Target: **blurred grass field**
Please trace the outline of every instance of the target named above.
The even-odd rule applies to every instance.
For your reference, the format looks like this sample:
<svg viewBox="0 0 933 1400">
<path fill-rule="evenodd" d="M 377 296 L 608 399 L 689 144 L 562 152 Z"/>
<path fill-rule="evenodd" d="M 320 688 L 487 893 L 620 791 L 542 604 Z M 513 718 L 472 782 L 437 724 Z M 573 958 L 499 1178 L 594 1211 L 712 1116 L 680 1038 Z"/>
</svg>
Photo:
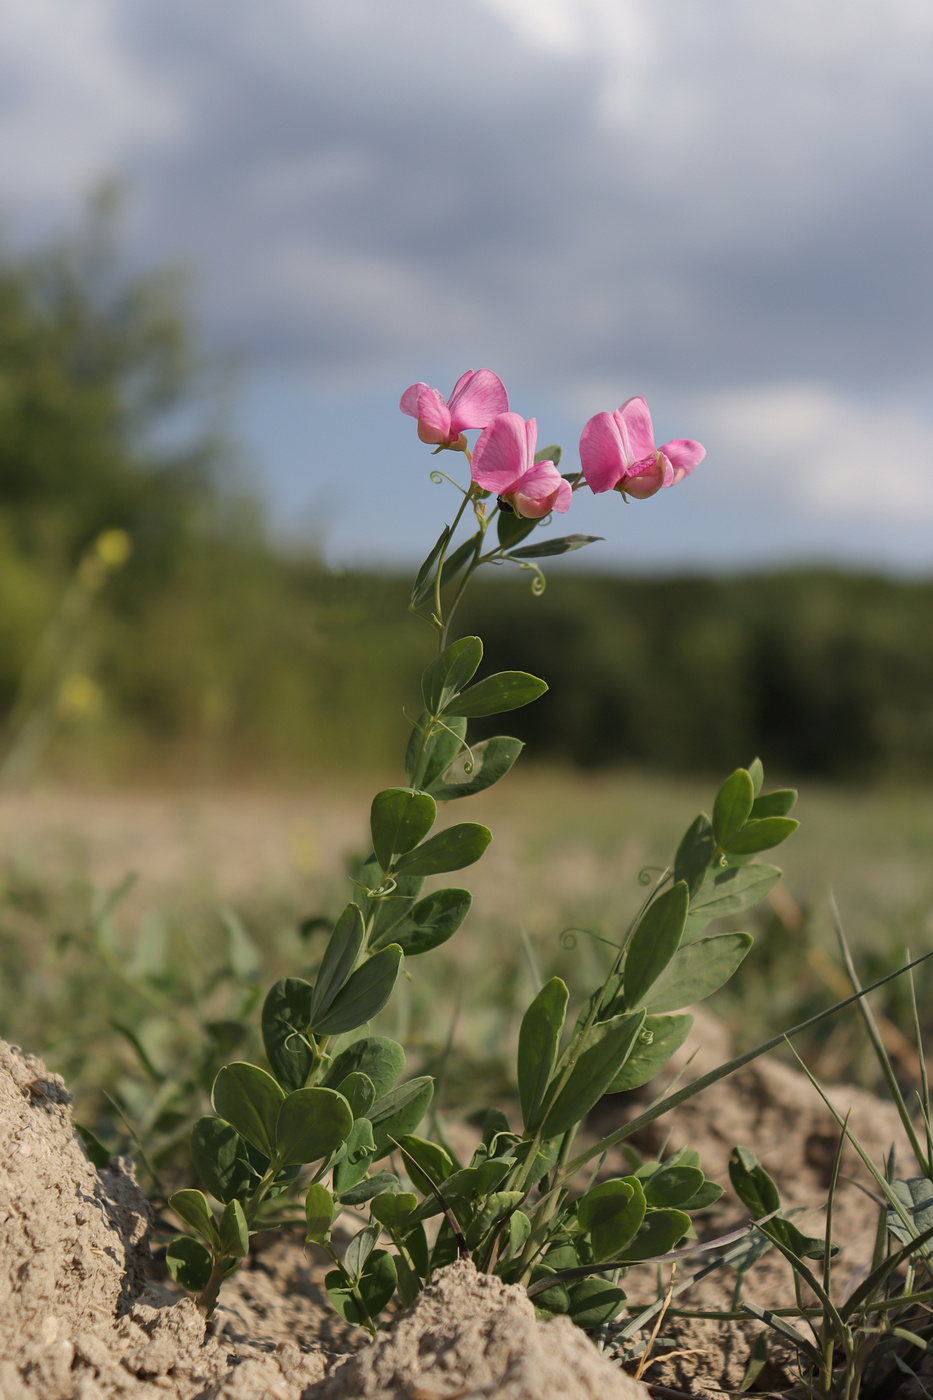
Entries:
<svg viewBox="0 0 933 1400">
<path fill-rule="evenodd" d="M 258 1002 L 275 976 L 311 974 L 323 945 L 324 927 L 351 895 L 346 870 L 365 852 L 369 789 L 357 782 L 279 794 L 246 790 L 195 794 L 84 794 L 49 790 L 0 796 L 0 841 L 5 855 L 0 900 L 0 1036 L 43 1054 L 77 1095 L 77 1114 L 113 1146 L 139 1151 L 135 1131 L 158 1167 L 174 1169 L 187 1119 L 206 1105 L 210 1080 L 219 1063 L 259 1052 Z M 695 812 L 710 806 L 714 785 L 631 773 L 592 775 L 529 766 L 455 813 L 488 823 L 495 838 L 484 860 L 457 880 L 475 893 L 473 912 L 449 945 L 408 963 L 408 976 L 379 1026 L 408 1043 L 412 1071 L 425 1067 L 441 1076 L 444 1107 L 467 1115 L 492 1098 L 509 1096 L 518 1024 L 538 978 L 560 973 L 581 996 L 599 979 L 618 940 L 645 893 L 638 873 L 665 865 Z M 866 979 L 894 966 L 908 946 L 915 955 L 933 945 L 933 790 L 856 792 L 808 786 L 797 804 L 802 829 L 774 856 L 787 872 L 779 894 L 750 925 L 757 942 L 736 980 L 709 1005 L 729 1023 L 738 1046 L 750 1045 L 832 1002 L 840 989 L 829 904 L 831 886 Z M 873 1084 L 876 1071 L 851 1010 L 799 1046 L 819 1073 Z M 896 982 L 878 1005 L 896 1025 L 909 1026 L 906 987 Z M 921 1008 L 929 1007 L 933 979 L 920 977 Z M 900 1065 L 909 1077 L 909 1046 Z"/>
</svg>

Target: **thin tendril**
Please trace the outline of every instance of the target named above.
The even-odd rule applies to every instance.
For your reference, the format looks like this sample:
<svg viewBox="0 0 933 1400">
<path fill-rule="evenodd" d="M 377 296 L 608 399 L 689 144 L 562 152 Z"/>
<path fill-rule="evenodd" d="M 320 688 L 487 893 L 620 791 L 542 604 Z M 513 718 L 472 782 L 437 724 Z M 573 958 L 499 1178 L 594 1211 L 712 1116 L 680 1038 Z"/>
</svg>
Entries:
<svg viewBox="0 0 933 1400">
<path fill-rule="evenodd" d="M 546 579 L 541 569 L 534 562 L 523 560 L 518 562 L 521 569 L 533 572 L 536 576 L 533 581 L 531 589 L 533 595 L 539 597 L 544 593 L 546 586 Z"/>
<path fill-rule="evenodd" d="M 595 941 L 605 944 L 617 950 L 621 949 L 620 945 L 596 933 L 591 929 L 575 926 L 570 926 L 562 930 L 558 936 L 561 947 L 567 950 L 572 950 L 577 947 L 579 941 L 575 935 L 579 933 L 585 934 Z"/>
<path fill-rule="evenodd" d="M 643 886 L 647 886 L 653 882 L 658 874 L 665 873 L 667 867 L 653 866 L 643 866 L 638 874 L 638 883 Z"/>
<path fill-rule="evenodd" d="M 457 481 L 438 469 L 433 469 L 430 473 L 430 480 L 435 484 L 440 485 L 444 480 L 452 485 L 465 496 L 470 494 L 469 490 L 462 487 Z"/>
</svg>

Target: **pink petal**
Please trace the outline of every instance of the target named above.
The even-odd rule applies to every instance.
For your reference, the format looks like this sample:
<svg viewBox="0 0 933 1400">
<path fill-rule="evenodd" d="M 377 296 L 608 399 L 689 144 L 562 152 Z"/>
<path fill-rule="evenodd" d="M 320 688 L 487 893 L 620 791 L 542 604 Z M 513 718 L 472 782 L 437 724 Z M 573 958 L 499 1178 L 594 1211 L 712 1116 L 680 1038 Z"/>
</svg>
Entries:
<svg viewBox="0 0 933 1400">
<path fill-rule="evenodd" d="M 419 421 L 419 437 L 426 442 L 434 441 L 439 442 L 451 440 L 460 434 L 452 432 L 450 411 L 439 391 L 424 386 L 418 396 L 417 403 L 417 414 Z M 423 432 L 423 428 L 430 429 L 430 434 Z"/>
<path fill-rule="evenodd" d="M 475 372 L 467 371 L 457 382 L 450 396 L 451 432 L 458 432 L 468 428 L 485 428 L 498 416 L 508 412 L 508 395 L 499 377 L 487 368 Z"/>
<path fill-rule="evenodd" d="M 662 446 L 661 451 L 671 463 L 673 470 L 673 480 L 670 484 L 675 484 L 690 474 L 695 466 L 704 459 L 706 452 L 704 446 L 693 440 L 672 440 Z"/>
<path fill-rule="evenodd" d="M 635 396 L 623 403 L 613 416 L 619 430 L 627 466 L 649 457 L 655 450 L 651 418 L 645 399 L 640 396 Z"/>
<path fill-rule="evenodd" d="M 472 453 L 472 479 L 480 488 L 502 494 L 522 477 L 528 468 L 526 423 L 517 413 L 506 413 L 498 416 L 484 429 Z"/>
<path fill-rule="evenodd" d="M 581 435 L 579 447 L 580 459 L 584 476 L 593 493 L 601 493 L 614 488 L 625 474 L 626 466 L 619 429 L 614 416 L 607 412 L 601 412 L 590 419 L 585 426 Z"/>
<path fill-rule="evenodd" d="M 664 486 L 672 485 L 674 480 L 673 469 L 670 463 L 661 452 L 655 452 L 650 459 L 635 464 L 636 470 L 620 484 L 625 494 L 637 499 L 646 499 L 653 495 Z"/>
<path fill-rule="evenodd" d="M 538 520 L 556 508 L 563 514 L 569 506 L 571 493 L 569 483 L 564 482 L 553 462 L 546 461 L 531 465 L 527 471 L 505 491 L 500 493 L 510 501 L 519 517 Z"/>
<path fill-rule="evenodd" d="M 402 395 L 399 406 L 401 411 L 415 418 L 419 417 L 418 406 L 418 400 L 422 391 L 428 390 L 429 386 L 423 382 L 419 382 L 410 386 Z"/>
</svg>

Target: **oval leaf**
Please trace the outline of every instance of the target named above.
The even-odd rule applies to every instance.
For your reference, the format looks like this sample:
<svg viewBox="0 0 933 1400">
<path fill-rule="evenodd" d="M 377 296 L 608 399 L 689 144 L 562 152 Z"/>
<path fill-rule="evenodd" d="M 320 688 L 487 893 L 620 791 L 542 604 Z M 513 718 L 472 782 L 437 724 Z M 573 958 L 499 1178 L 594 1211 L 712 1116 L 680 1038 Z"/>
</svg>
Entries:
<svg viewBox="0 0 933 1400">
<path fill-rule="evenodd" d="M 308 1188 L 305 1201 L 306 1231 L 306 1242 L 320 1242 L 328 1237 L 334 1216 L 334 1200 L 330 1192 L 320 1183 L 312 1183 Z"/>
<path fill-rule="evenodd" d="M 384 1096 L 397 1082 L 405 1069 L 405 1051 L 398 1042 L 385 1037 L 363 1037 L 340 1052 L 333 1061 L 324 1079 L 325 1086 L 339 1088 L 340 1083 L 351 1073 L 359 1072 L 366 1075 L 373 1083 L 377 1098 Z"/>
<path fill-rule="evenodd" d="M 279 1109 L 276 1128 L 276 1160 L 280 1166 L 308 1163 L 329 1157 L 347 1138 L 353 1125 L 353 1116 L 347 1100 L 338 1091 L 322 1088 L 302 1088 L 288 1095 Z"/>
<path fill-rule="evenodd" d="M 518 1052 L 518 1085 L 523 1122 L 528 1129 L 535 1120 L 556 1062 L 560 1039 L 565 1020 L 569 994 L 566 984 L 559 977 L 553 977 L 541 990 L 528 1008 L 521 1023 Z"/>
<path fill-rule="evenodd" d="M 468 891 L 457 889 L 445 889 L 436 891 L 414 905 L 410 912 L 384 936 L 386 941 L 390 938 L 401 947 L 406 956 L 413 956 L 440 946 L 452 936 L 464 921 L 471 907 L 472 897 Z M 372 945 L 375 949 L 380 946 L 378 942 Z"/>
<path fill-rule="evenodd" d="M 427 600 L 432 590 L 436 564 L 442 550 L 449 541 L 451 534 L 450 526 L 445 526 L 432 549 L 420 567 L 411 592 L 410 604 L 411 608 L 418 608 Z"/>
<path fill-rule="evenodd" d="M 354 972 L 333 1001 L 325 1014 L 314 1019 L 313 1028 L 317 1033 L 330 1035 L 344 1033 L 363 1025 L 386 1004 L 396 983 L 403 961 L 402 949 L 395 943 L 376 953 Z"/>
<path fill-rule="evenodd" d="M 624 1066 L 608 1087 L 606 1093 L 616 1093 L 630 1090 L 640 1087 L 654 1078 L 685 1040 L 693 1023 L 693 1016 L 689 1014 L 667 1016 L 648 1015 Z"/>
<path fill-rule="evenodd" d="M 619 1255 L 635 1236 L 646 1214 L 646 1199 L 641 1183 L 634 1177 L 606 1181 L 582 1197 L 578 1209 L 578 1220 L 581 1227 L 590 1232 L 594 1258 L 598 1261 Z"/>
<path fill-rule="evenodd" d="M 393 1089 L 375 1104 L 371 1114 L 375 1146 L 374 1155 L 377 1159 L 393 1149 L 395 1143 L 417 1128 L 425 1114 L 433 1096 L 434 1082 L 429 1076 L 422 1076 L 409 1081 Z"/>
<path fill-rule="evenodd" d="M 377 794 L 371 806 L 371 832 L 374 852 L 383 871 L 390 869 L 396 857 L 407 853 L 420 843 L 430 830 L 436 818 L 436 803 L 428 793 L 408 788 L 390 788 Z"/>
<path fill-rule="evenodd" d="M 647 999 L 647 1010 L 653 1013 L 676 1010 L 708 997 L 728 981 L 742 962 L 753 942 L 751 935 L 744 933 L 730 933 L 699 938 L 679 950 L 660 979 L 656 982 Z"/>
<path fill-rule="evenodd" d="M 475 823 L 461 823 L 435 835 L 409 854 L 400 858 L 396 864 L 395 873 L 410 876 L 425 876 L 459 870 L 474 863 L 481 857 L 492 838 L 491 833 L 486 827 Z"/>
<path fill-rule="evenodd" d="M 366 1116 L 374 1103 L 376 1096 L 375 1087 L 371 1079 L 366 1075 L 360 1072 L 352 1072 L 336 1086 L 337 1090 L 347 1101 L 355 1120 Z"/>
<path fill-rule="evenodd" d="M 570 1285 L 568 1290 L 570 1301 L 568 1314 L 574 1324 L 584 1330 L 593 1330 L 613 1320 L 625 1305 L 626 1295 L 622 1289 L 601 1278 L 587 1278 Z"/>
<path fill-rule="evenodd" d="M 546 1113 L 541 1131 L 543 1138 L 556 1137 L 578 1124 L 606 1091 L 609 1085 L 622 1069 L 645 1019 L 644 1011 L 641 1011 L 593 1026 L 588 1046 L 578 1058 L 564 1087 Z"/>
<path fill-rule="evenodd" d="M 188 1291 L 199 1293 L 208 1285 L 212 1272 L 211 1256 L 202 1243 L 189 1237 L 181 1236 L 174 1239 L 169 1245 L 166 1251 L 166 1265 L 173 1280 Z"/>
<path fill-rule="evenodd" d="M 262 1013 L 262 1034 L 265 1051 L 276 1077 L 287 1091 L 303 1087 L 315 1059 L 305 1034 L 311 1018 L 311 1006 L 314 989 L 310 983 L 301 978 L 283 978 L 274 984 L 265 998 Z"/>
<path fill-rule="evenodd" d="M 192 1162 L 199 1179 L 215 1198 L 224 1203 L 236 1198 L 244 1198 L 250 1191 L 255 1176 L 245 1158 L 245 1144 L 236 1129 L 221 1118 L 206 1115 L 195 1123 L 190 1140 Z"/>
<path fill-rule="evenodd" d="M 215 1220 L 205 1196 L 200 1190 L 186 1189 L 170 1195 L 168 1199 L 168 1205 L 183 1221 L 197 1231 L 208 1243 L 212 1248 L 218 1245 L 218 1233 Z"/>
<path fill-rule="evenodd" d="M 786 840 L 799 826 L 799 822 L 792 818 L 773 816 L 748 821 L 740 833 L 730 839 L 725 848 L 729 855 L 747 855 L 770 849 Z"/>
<path fill-rule="evenodd" d="M 422 675 L 422 694 L 427 713 L 436 716 L 441 714 L 448 702 L 472 679 L 482 659 L 483 647 L 481 639 L 476 636 L 467 636 L 452 643 L 431 662 Z M 473 545 L 468 541 L 468 551 Z"/>
<path fill-rule="evenodd" d="M 723 849 L 736 837 L 749 818 L 755 798 L 753 781 L 746 769 L 738 769 L 725 782 L 716 797 L 713 812 L 713 829 L 718 846 Z"/>
<path fill-rule="evenodd" d="M 736 866 L 711 870 L 697 893 L 690 903 L 690 916 L 709 920 L 733 914 L 759 903 L 780 880 L 782 872 L 776 866 L 756 865 Z"/>
<path fill-rule="evenodd" d="M 518 671 L 506 671 L 489 676 L 450 701 L 444 712 L 445 718 L 448 714 L 466 717 L 478 717 L 500 713 L 524 706 L 540 697 L 548 688 L 545 682 L 527 673 Z"/>
<path fill-rule="evenodd" d="M 643 1183 L 647 1202 L 652 1207 L 661 1208 L 682 1206 L 693 1198 L 703 1185 L 705 1179 L 701 1168 L 685 1165 L 669 1165 L 663 1167 Z"/>
<path fill-rule="evenodd" d="M 283 1090 L 267 1072 L 246 1062 L 235 1062 L 220 1070 L 214 1082 L 212 1093 L 212 1101 L 215 1112 L 229 1123 L 245 1138 L 271 1160 L 275 1154 L 275 1129 L 279 1108 L 285 1098 Z"/>
<path fill-rule="evenodd" d="M 629 1008 L 636 1008 L 642 1004 L 647 994 L 674 957 L 682 936 L 687 915 L 689 896 L 687 882 L 679 881 L 660 895 L 649 905 L 634 932 L 627 951 L 623 972 L 623 984 L 626 1003 Z"/>
<path fill-rule="evenodd" d="M 752 808 L 751 817 L 757 819 L 776 816 L 787 816 L 794 806 L 798 795 L 797 790 L 791 789 L 784 789 L 757 796 Z"/>
<path fill-rule="evenodd" d="M 418 1199 L 414 1193 L 404 1192 L 389 1192 L 379 1194 L 372 1199 L 370 1206 L 371 1216 L 391 1231 L 403 1231 L 407 1220 L 417 1207 Z"/>
<path fill-rule="evenodd" d="M 424 785 L 438 801 L 448 801 L 473 795 L 488 788 L 497 782 L 510 770 L 524 746 L 520 740 L 505 736 L 497 736 L 473 745 L 469 749 L 459 746 L 450 763 L 439 777 Z"/>
<path fill-rule="evenodd" d="M 690 1228 L 691 1224 L 690 1217 L 680 1210 L 665 1209 L 649 1211 L 635 1239 L 625 1247 L 624 1255 L 627 1260 L 637 1261 L 650 1259 L 669 1252 L 675 1248 Z"/>
<path fill-rule="evenodd" d="M 371 1124 L 367 1118 L 356 1118 L 346 1141 L 346 1150 L 344 1155 L 334 1168 L 333 1177 L 334 1192 L 343 1200 L 348 1199 L 346 1194 L 359 1184 L 366 1175 L 375 1150 L 375 1146 Z"/>
<path fill-rule="evenodd" d="M 452 719 L 435 728 L 422 744 L 423 732 L 430 719 L 427 710 L 422 712 L 412 731 L 406 751 L 405 770 L 407 782 L 423 791 L 432 791 L 432 785 L 454 761 L 462 749 L 467 727 L 466 719 Z M 416 767 L 420 769 L 420 778 L 415 783 Z"/>
<path fill-rule="evenodd" d="M 716 840 L 711 823 L 705 814 L 700 814 L 691 825 L 683 837 L 675 859 L 674 879 L 686 881 L 692 898 L 701 885 L 715 853 Z"/>
<path fill-rule="evenodd" d="M 218 1230 L 222 1253 L 230 1257 L 245 1258 L 249 1251 L 249 1232 L 244 1210 L 238 1200 L 233 1200 L 226 1205 L 220 1220 Z"/>
<path fill-rule="evenodd" d="M 543 540 L 537 544 L 511 550 L 504 557 L 514 560 L 523 559 L 531 559 L 556 556 L 579 549 L 593 542 L 601 541 L 606 537 L 598 537 L 581 534 L 571 534 L 566 536 Z"/>
<path fill-rule="evenodd" d="M 365 938 L 365 924 L 360 910 L 355 903 L 350 903 L 342 912 L 329 939 L 315 983 L 310 1008 L 309 1022 L 315 1029 L 349 979 L 362 949 Z"/>
</svg>

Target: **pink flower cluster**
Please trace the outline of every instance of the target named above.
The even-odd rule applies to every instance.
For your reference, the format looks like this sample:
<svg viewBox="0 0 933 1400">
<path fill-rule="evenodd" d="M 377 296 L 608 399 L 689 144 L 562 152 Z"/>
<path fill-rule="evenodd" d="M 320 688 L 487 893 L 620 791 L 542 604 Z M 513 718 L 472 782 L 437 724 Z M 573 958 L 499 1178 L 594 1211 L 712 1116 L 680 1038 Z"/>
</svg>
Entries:
<svg viewBox="0 0 933 1400">
<path fill-rule="evenodd" d="M 570 506 L 573 488 L 550 460 L 536 462 L 537 423 L 509 411 L 507 391 L 499 378 L 491 370 L 467 371 L 456 383 L 449 400 L 423 382 L 410 386 L 401 397 L 400 410 L 418 420 L 419 439 L 440 448 L 468 451 L 464 429 L 482 429 L 470 459 L 473 485 L 493 493 L 519 517 L 538 520 L 551 512 L 564 514 Z M 579 444 L 582 477 L 595 494 L 614 489 L 626 496 L 644 499 L 684 479 L 705 456 L 705 450 L 696 440 L 676 439 L 656 448 L 649 410 L 643 397 L 628 398 L 614 413 L 599 412 L 585 424 Z"/>
</svg>

